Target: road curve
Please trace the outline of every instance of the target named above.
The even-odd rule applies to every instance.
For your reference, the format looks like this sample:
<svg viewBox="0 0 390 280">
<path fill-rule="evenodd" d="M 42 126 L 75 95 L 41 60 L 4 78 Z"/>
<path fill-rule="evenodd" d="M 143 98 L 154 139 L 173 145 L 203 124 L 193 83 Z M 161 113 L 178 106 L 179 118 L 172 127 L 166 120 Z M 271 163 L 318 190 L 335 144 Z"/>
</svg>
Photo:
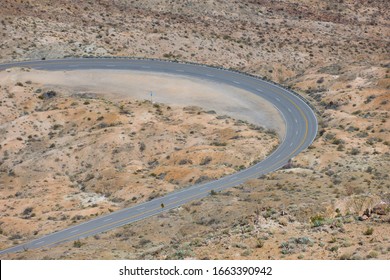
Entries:
<svg viewBox="0 0 390 280">
<path fill-rule="evenodd" d="M 286 125 L 284 138 L 276 150 L 264 160 L 244 170 L 211 182 L 195 185 L 129 208 L 123 209 L 77 225 L 1 251 L 2 254 L 53 246 L 68 241 L 77 240 L 116 228 L 157 214 L 175 208 L 188 202 L 208 196 L 212 190 L 217 192 L 240 184 L 251 178 L 255 178 L 283 167 L 289 160 L 308 147 L 316 137 L 317 131 L 317 120 L 314 112 L 301 97 L 277 85 L 246 74 L 232 71 L 195 64 L 179 63 L 158 60 L 117 58 L 76 58 L 57 60 L 19 62 L 4 64 L 0 64 L 0 71 L 12 67 L 28 67 L 36 69 L 50 71 L 103 69 L 130 70 L 153 72 L 159 72 L 189 76 L 227 84 L 248 91 L 265 99 L 271 103 L 277 108 L 284 119 Z M 160 207 L 164 203 L 164 208 Z"/>
</svg>

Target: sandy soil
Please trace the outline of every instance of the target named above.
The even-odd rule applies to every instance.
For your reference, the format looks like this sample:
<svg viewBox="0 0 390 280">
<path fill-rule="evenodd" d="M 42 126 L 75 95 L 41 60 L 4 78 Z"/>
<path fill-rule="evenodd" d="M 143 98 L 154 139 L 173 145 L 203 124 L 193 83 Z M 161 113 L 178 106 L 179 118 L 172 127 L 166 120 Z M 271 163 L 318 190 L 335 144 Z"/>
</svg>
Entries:
<svg viewBox="0 0 390 280">
<path fill-rule="evenodd" d="M 6 256 L 16 259 L 212 259 L 390 259 L 389 233 L 390 229 L 390 149 L 390 65 L 389 54 L 390 46 L 389 1 L 321 0 L 240 0 L 179 1 L 161 0 L 123 1 L 25 0 L 21 1 L 3 0 L 0 12 L 0 61 L 7 61 L 78 56 L 133 56 L 190 61 L 240 70 L 273 80 L 300 93 L 316 107 L 320 124 L 318 137 L 311 147 L 297 156 L 286 169 L 277 171 L 222 193 L 184 206 L 168 213 L 74 243 L 69 243 L 47 250 L 35 250 Z M 2 96 L 1 119 L 10 119 L 34 110 L 36 103 L 26 102 L 19 106 L 9 96 L 16 93 L 7 88 L 0 88 Z M 3 223 L 0 227 L 2 244 L 18 243 L 21 238 L 3 229 Z M 28 211 L 21 217 L 22 209 L 11 206 L 4 211 L 16 211 L 19 217 L 10 217 L 20 221 L 27 221 Z M 11 183 L 0 182 L 2 196 L 7 200 L 5 193 L 14 195 Z M 31 189 L 27 188 L 22 196 L 37 204 L 40 196 L 31 197 Z M 25 137 L 16 135 L 11 147 L 21 147 Z M 13 154 L 6 155 L 2 146 L 1 159 L 11 165 Z M 10 106 L 5 117 L 4 105 Z M 2 174 L 12 175 L 8 168 Z M 85 101 L 78 101 L 82 110 Z M 44 193 L 47 187 L 36 190 Z M 8 133 L 13 133 L 12 122 Z"/>
<path fill-rule="evenodd" d="M 277 147 L 278 141 L 276 134 L 267 132 L 264 128 L 192 105 L 184 106 L 162 104 L 159 99 L 153 101 L 134 98 L 145 96 L 140 89 L 133 91 L 131 81 L 115 89 L 123 94 L 111 91 L 109 83 L 104 82 L 86 81 L 91 72 L 83 73 L 55 73 L 37 72 L 24 69 L 13 69 L 0 74 L 1 93 L 0 130 L 0 191 L 1 209 L 0 222 L 2 238 L 0 243 L 2 248 L 37 237 L 93 217 L 149 200 L 189 185 L 219 178 L 237 171 L 261 160 Z M 98 73 L 93 78 L 112 78 L 112 84 L 119 83 L 124 76 L 131 77 L 129 73 Z M 206 86 L 192 89 L 195 95 L 198 90 L 215 97 L 222 94 L 216 85 Z M 133 78 L 136 88 L 147 78 L 139 76 Z M 165 84 L 174 83 L 173 78 L 162 79 L 152 76 Z M 193 80 L 188 86 L 183 78 L 180 83 L 183 88 L 194 85 Z M 67 87 L 57 84 L 57 80 L 70 83 Z M 175 90 L 165 96 L 175 96 Z M 63 81 L 61 75 L 69 77 Z M 88 92 L 83 91 L 88 86 Z M 74 80 L 73 75 L 79 76 Z"/>
<path fill-rule="evenodd" d="M 283 137 L 284 123 L 280 114 L 269 102 L 255 95 L 235 87 L 203 80 L 182 76 L 157 73 L 150 73 L 131 71 L 98 70 L 80 71 L 40 71 L 34 70 L 29 72 L 5 73 L 0 73 L 0 81 L 32 80 L 46 87 L 59 87 L 76 92 L 91 92 L 108 95 L 112 99 L 131 97 L 138 99 L 150 99 L 150 92 L 154 92 L 153 101 L 171 105 L 186 106 L 198 106 L 208 110 L 214 110 L 221 115 L 225 114 L 276 131 Z"/>
</svg>

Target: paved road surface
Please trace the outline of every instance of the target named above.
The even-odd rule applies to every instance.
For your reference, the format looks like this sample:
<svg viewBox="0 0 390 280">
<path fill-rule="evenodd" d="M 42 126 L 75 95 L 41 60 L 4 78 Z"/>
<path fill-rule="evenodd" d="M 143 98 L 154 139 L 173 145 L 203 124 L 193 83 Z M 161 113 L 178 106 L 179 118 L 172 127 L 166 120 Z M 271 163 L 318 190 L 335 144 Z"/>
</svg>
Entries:
<svg viewBox="0 0 390 280">
<path fill-rule="evenodd" d="M 0 251 L 0 254 L 45 247 L 50 247 L 63 242 L 76 240 L 107 231 L 120 226 L 135 222 L 168 210 L 175 208 L 188 202 L 206 197 L 213 190 L 217 192 L 240 184 L 251 178 L 255 178 L 278 169 L 285 165 L 288 161 L 310 145 L 317 135 L 317 122 L 314 112 L 302 99 L 290 92 L 278 86 L 254 77 L 235 72 L 199 65 L 178 63 L 154 60 L 120 59 L 109 58 L 99 59 L 71 59 L 44 61 L 35 61 L 5 64 L 0 64 L 0 70 L 6 69 L 10 67 L 30 67 L 36 69 L 52 71 L 102 69 L 132 70 L 184 75 L 226 84 L 240 88 L 262 97 L 273 104 L 280 112 L 285 120 L 286 130 L 284 139 L 277 149 L 263 161 L 247 169 L 211 182 L 195 185 L 129 208 L 123 209 L 57 232 L 48 235 L 26 243 Z M 160 205 L 165 204 L 163 209 Z"/>
</svg>

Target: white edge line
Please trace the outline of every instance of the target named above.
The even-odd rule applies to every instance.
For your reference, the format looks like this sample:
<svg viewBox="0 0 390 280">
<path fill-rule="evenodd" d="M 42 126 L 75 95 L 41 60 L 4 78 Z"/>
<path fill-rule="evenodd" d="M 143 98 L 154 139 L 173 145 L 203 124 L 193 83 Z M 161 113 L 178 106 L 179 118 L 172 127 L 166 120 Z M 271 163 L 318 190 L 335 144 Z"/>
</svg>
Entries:
<svg viewBox="0 0 390 280">
<path fill-rule="evenodd" d="M 296 97 L 287 90 L 273 83 L 268 82 L 263 80 L 260 78 L 258 78 L 260 81 L 268 84 L 274 87 L 276 87 L 283 90 L 285 92 L 290 96 Z M 297 98 L 300 102 L 302 104 L 306 105 L 306 107 L 307 107 L 314 118 L 316 121 L 317 119 L 317 118 L 314 112 L 311 107 L 299 98 Z M 318 126 L 316 126 L 315 129 L 316 132 L 313 139 L 311 139 L 311 142 L 313 142 L 318 131 Z M 121 211 L 116 211 L 117 213 L 120 212 L 125 211 L 128 209 L 124 209 Z M 74 67 L 78 65 L 76 65 L 69 65 L 69 67 Z M 298 131 L 296 131 L 297 136 L 298 135 Z M 285 115 L 281 114 L 283 117 L 284 119 L 284 116 Z M 40 60 L 35 61 L 38 62 L 40 62 Z M 33 67 L 36 68 L 40 66 L 38 66 Z M 28 61 L 31 62 L 35 62 L 33 61 Z M 280 157 L 280 155 L 277 156 Z M 204 189 L 206 188 L 201 188 Z M 65 59 L 64 61 L 66 61 Z M 206 67 L 205 65 L 204 67 Z M 242 73 L 241 75 L 243 75 Z M 268 172 L 270 172 L 269 170 Z M 185 191 L 184 189 L 183 191 Z"/>
</svg>

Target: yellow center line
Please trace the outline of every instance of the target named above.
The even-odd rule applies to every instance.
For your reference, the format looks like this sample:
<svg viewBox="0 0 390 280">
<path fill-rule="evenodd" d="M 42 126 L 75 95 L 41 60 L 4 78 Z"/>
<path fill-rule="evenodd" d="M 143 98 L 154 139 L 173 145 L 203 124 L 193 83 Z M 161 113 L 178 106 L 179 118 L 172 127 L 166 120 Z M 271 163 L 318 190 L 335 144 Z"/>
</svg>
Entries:
<svg viewBox="0 0 390 280">
<path fill-rule="evenodd" d="M 109 227 L 113 225 L 122 223 L 146 214 L 162 209 L 161 206 L 129 217 L 121 219 L 122 220 L 112 222 L 77 234 L 72 235 L 63 239 L 45 245 L 39 248 L 49 247 L 54 244 L 61 243 L 68 240 L 76 238 L 79 236 L 107 227 Z M 303 138 L 299 145 L 287 156 L 277 162 L 270 167 L 264 169 L 265 172 L 267 169 L 271 169 L 278 165 L 282 162 L 286 160 L 292 155 L 303 145 L 304 141 L 306 141 L 308 133 L 308 120 L 302 110 L 293 100 L 288 97 L 283 95 L 283 97 L 288 99 L 298 110 L 304 119 L 305 121 L 305 133 Z M 179 203 L 186 200 L 190 200 L 197 196 L 202 196 L 210 191 L 202 191 L 196 194 L 167 204 L 167 208 L 172 205 Z M 53 61 L 51 62 L 49 61 L 44 64 L 65 64 L 78 63 L 73 61 Z M 235 184 L 241 181 L 241 182 L 247 180 L 250 176 L 246 176 L 246 177 L 233 181 L 229 184 Z M 24 66 L 21 63 L 21 67 L 36 66 L 40 65 L 32 63 Z M 223 189 L 227 186 L 225 185 L 215 188 L 215 190 Z M 93 62 L 92 60 L 88 61 L 87 59 L 82 62 Z"/>
<path fill-rule="evenodd" d="M 161 206 L 156 208 L 128 217 L 124 218 L 120 220 L 116 221 L 97 227 L 93 228 L 93 229 L 76 234 L 70 236 L 65 238 L 58 241 L 53 242 L 49 244 L 47 244 L 41 247 L 41 248 L 48 247 L 54 244 L 59 243 L 60 243 L 69 239 L 72 239 L 78 236 L 84 235 L 99 229 L 111 226 L 112 225 L 118 224 L 138 217 L 154 211 L 163 209 Z M 166 204 L 167 207 L 181 202 L 190 199 L 190 200 L 194 197 L 202 195 L 207 193 L 210 191 L 203 191 L 191 196 L 178 200 L 174 201 L 174 202 Z"/>
<path fill-rule="evenodd" d="M 103 228 L 108 227 L 112 225 L 119 224 L 123 222 L 131 220 L 143 215 L 153 212 L 162 208 L 158 207 L 129 217 L 100 226 L 90 230 L 79 233 L 51 243 L 43 246 L 40 248 L 48 247 L 52 245 L 57 243 L 61 243 L 67 240 L 76 238 L 77 237 L 97 230 Z M 307 137 L 308 133 L 308 122 L 307 118 L 297 104 L 293 101 L 290 98 L 286 97 L 299 111 L 303 117 L 305 121 L 306 130 L 303 138 L 299 145 L 295 148 L 293 152 L 288 155 L 281 160 L 277 162 L 267 169 L 271 169 L 275 166 L 279 164 L 287 159 L 299 149 L 303 144 Z M 209 193 L 209 191 L 203 191 L 191 196 L 166 204 L 167 207 L 181 202 L 186 200 L 190 200 L 196 196 L 200 196 L 204 194 Z M 248 176 L 231 182 L 231 184 L 235 184 L 241 181 L 247 180 L 251 176 Z M 217 190 L 225 188 L 225 186 L 221 186 L 214 189 Z"/>
</svg>

